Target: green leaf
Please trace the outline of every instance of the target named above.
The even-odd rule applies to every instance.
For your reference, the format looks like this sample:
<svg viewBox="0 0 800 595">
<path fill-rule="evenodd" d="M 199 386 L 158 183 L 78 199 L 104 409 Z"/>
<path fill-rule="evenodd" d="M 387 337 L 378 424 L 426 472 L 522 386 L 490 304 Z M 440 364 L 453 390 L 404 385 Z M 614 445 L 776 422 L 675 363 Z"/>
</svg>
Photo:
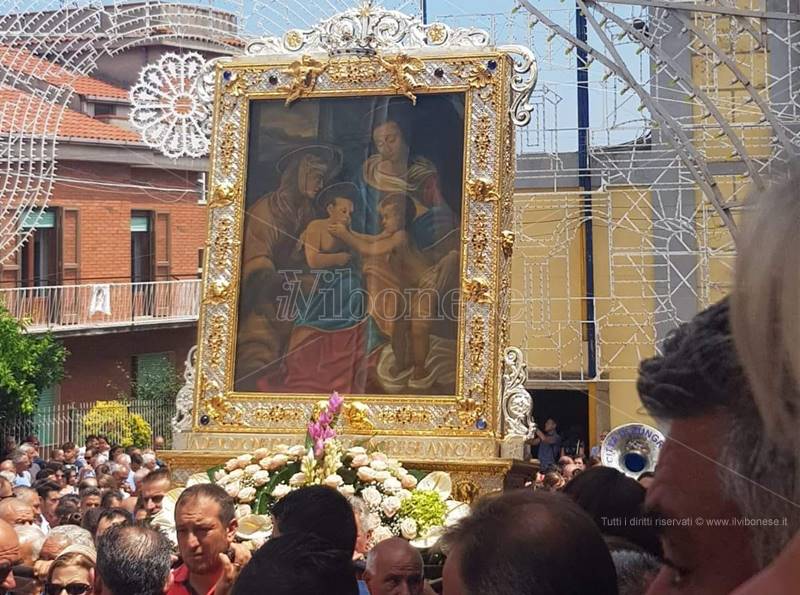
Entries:
<svg viewBox="0 0 800 595">
<path fill-rule="evenodd" d="M 271 495 L 274 489 L 278 484 L 287 483 L 292 476 L 300 471 L 300 462 L 291 462 L 283 469 L 272 477 L 268 484 L 266 484 L 266 492 Z"/>
<path fill-rule="evenodd" d="M 418 482 L 420 481 L 430 473 L 427 471 L 412 469 L 408 469 L 409 474 L 416 478 Z"/>
<path fill-rule="evenodd" d="M 207 474 L 209 478 L 212 483 L 215 483 L 215 476 L 216 472 L 223 469 L 224 468 L 224 464 L 220 464 L 213 467 L 212 467 L 207 470 Z"/>
<path fill-rule="evenodd" d="M 259 488 L 253 509 L 254 514 L 264 515 L 268 513 L 271 507 L 272 501 L 273 499 L 269 490 L 266 489 L 266 485 L 261 488 Z"/>
<path fill-rule="evenodd" d="M 354 484 L 357 479 L 357 474 L 356 470 L 349 467 L 343 467 L 338 468 L 337 473 L 343 480 L 345 484 Z"/>
</svg>

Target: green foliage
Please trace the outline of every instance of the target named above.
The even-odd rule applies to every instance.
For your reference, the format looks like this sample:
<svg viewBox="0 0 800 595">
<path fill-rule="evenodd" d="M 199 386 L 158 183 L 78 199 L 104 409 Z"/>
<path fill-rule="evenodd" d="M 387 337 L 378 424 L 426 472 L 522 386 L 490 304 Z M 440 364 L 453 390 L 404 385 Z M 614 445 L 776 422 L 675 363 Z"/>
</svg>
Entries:
<svg viewBox="0 0 800 595">
<path fill-rule="evenodd" d="M 412 493 L 410 497 L 403 500 L 399 513 L 401 517 L 411 517 L 417 522 L 419 535 L 425 535 L 430 527 L 440 526 L 444 524 L 447 507 L 440 497 L 438 493 L 433 491 L 417 490 Z"/>
<path fill-rule="evenodd" d="M 140 414 L 131 414 L 129 418 L 129 426 L 131 434 L 132 445 L 142 448 L 149 447 L 152 443 L 152 430 L 150 425 Z"/>
<path fill-rule="evenodd" d="M 173 363 L 166 358 L 149 365 L 139 373 L 131 388 L 131 392 L 136 399 L 156 401 L 162 403 L 172 403 L 183 384 L 182 380 Z"/>
<path fill-rule="evenodd" d="M 127 406 L 119 401 L 98 401 L 87 414 L 84 418 L 83 423 L 85 435 L 98 434 L 106 435 L 110 442 L 119 444 L 124 447 L 131 446 L 145 447 L 150 445 L 152 433 L 151 427 L 146 420 L 137 414 L 131 414 Z"/>
<path fill-rule="evenodd" d="M 64 375 L 64 364 L 69 352 L 49 334 L 35 336 L 28 334 L 23 323 L 12 317 L 4 307 L 0 304 L 0 416 L 8 416 L 16 414 L 32 414 L 38 405 L 39 392 L 61 381 Z"/>
</svg>

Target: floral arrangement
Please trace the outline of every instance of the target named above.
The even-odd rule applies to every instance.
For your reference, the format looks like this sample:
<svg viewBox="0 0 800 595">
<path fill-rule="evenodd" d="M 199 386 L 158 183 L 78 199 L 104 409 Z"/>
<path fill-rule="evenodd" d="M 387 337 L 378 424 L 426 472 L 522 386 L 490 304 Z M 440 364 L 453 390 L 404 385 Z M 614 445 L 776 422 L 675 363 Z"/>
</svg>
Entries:
<svg viewBox="0 0 800 595">
<path fill-rule="evenodd" d="M 365 445 L 344 449 L 334 429 L 343 405 L 343 399 L 334 392 L 329 399 L 318 404 L 307 428 L 305 445 L 280 445 L 272 452 L 262 449 L 233 458 L 221 465 L 208 470 L 208 477 L 195 477 L 190 483 L 210 480 L 221 486 L 235 499 L 240 528 L 239 538 L 262 540 L 271 533 L 269 512 L 275 503 L 292 491 L 308 485 L 325 485 L 337 490 L 345 496 L 362 498 L 368 512 L 362 522 L 362 529 L 370 534 L 370 546 L 392 536 L 401 536 L 417 547 L 426 548 L 434 544 L 447 527 L 470 512 L 468 506 L 451 498 L 452 483 L 448 474 L 437 471 L 426 476 L 405 469 L 399 461 Z"/>
</svg>

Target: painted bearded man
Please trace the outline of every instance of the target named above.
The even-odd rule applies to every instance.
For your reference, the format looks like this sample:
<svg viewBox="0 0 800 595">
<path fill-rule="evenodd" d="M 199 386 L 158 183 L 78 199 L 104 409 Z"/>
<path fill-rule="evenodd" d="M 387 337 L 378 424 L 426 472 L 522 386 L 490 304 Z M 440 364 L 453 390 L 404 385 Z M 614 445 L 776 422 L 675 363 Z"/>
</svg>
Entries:
<svg viewBox="0 0 800 595">
<path fill-rule="evenodd" d="M 308 145 L 293 150 L 282 157 L 277 166 L 280 176 L 279 187 L 256 200 L 246 212 L 241 279 L 242 284 L 237 345 L 236 390 L 268 390 L 270 386 L 280 386 L 281 362 L 293 325 L 291 318 L 279 316 L 282 302 L 289 298 L 290 289 L 286 287 L 287 277 L 282 271 L 300 271 L 305 267 L 299 239 L 303 231 L 314 216 L 314 199 L 338 167 L 342 157 L 332 148 L 324 145 Z"/>
</svg>

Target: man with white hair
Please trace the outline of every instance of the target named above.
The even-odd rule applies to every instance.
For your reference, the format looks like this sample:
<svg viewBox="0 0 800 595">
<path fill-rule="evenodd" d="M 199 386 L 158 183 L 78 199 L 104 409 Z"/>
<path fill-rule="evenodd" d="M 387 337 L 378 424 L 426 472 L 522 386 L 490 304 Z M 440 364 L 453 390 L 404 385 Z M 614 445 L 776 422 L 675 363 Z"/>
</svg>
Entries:
<svg viewBox="0 0 800 595">
<path fill-rule="evenodd" d="M 36 447 L 32 443 L 26 442 L 20 445 L 19 450 L 25 453 L 29 457 L 30 465 L 30 471 L 32 478 L 35 478 L 38 473 L 41 469 L 41 467 L 37 461 L 39 461 L 39 453 Z"/>
<path fill-rule="evenodd" d="M 130 475 L 130 468 L 125 464 L 120 462 L 110 463 L 110 473 L 117 483 L 124 497 L 128 497 L 130 494 L 135 492 L 135 487 L 129 483 Z M 128 455 L 119 455 L 123 457 Z"/>
<path fill-rule="evenodd" d="M 150 471 L 154 471 L 157 467 L 157 461 L 155 453 L 151 451 L 146 451 L 142 454 L 143 462 L 143 466 Z"/>
<path fill-rule="evenodd" d="M 41 549 L 46 537 L 42 530 L 38 527 L 34 525 L 18 525 L 13 527 L 17 534 L 20 546 L 20 554 L 22 562 L 25 566 L 33 567 L 34 563 L 39 559 Z"/>
<path fill-rule="evenodd" d="M 32 478 L 30 470 L 31 466 L 30 457 L 23 450 L 17 450 L 12 455 L 11 461 L 12 461 L 14 467 L 15 475 L 14 485 L 30 487 L 32 484 Z"/>
</svg>

